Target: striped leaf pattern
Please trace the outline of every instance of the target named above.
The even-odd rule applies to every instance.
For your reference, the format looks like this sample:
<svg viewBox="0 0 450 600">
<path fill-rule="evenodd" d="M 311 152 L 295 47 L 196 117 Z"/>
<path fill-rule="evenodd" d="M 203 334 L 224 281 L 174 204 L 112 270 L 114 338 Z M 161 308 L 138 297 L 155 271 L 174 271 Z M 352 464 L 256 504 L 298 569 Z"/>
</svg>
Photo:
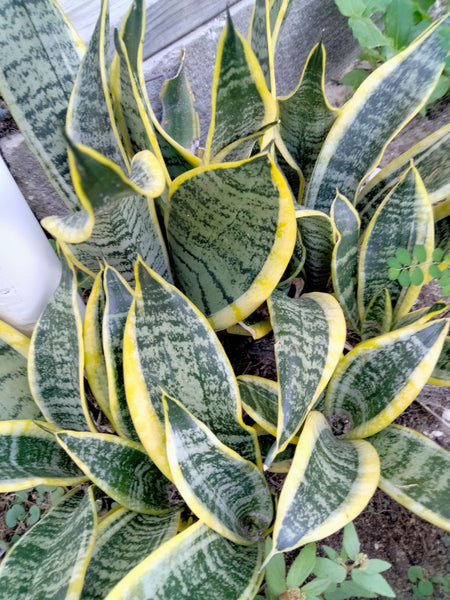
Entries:
<svg viewBox="0 0 450 600">
<path fill-rule="evenodd" d="M 344 196 L 337 194 L 331 208 L 331 218 L 338 235 L 336 243 L 333 250 L 331 268 L 332 274 L 333 288 L 346 316 L 354 331 L 358 332 L 360 324 L 356 297 L 358 276 L 358 245 L 360 233 L 360 220 L 357 212 Z"/>
<path fill-rule="evenodd" d="M 118 582 L 132 569 L 166 541 L 175 535 L 179 517 L 176 512 L 156 516 L 137 513 L 121 507 L 117 507 L 104 516 L 98 526 L 95 544 L 85 577 L 81 596 L 82 600 L 103 600 Z"/>
<path fill-rule="evenodd" d="M 107 266 L 103 275 L 105 294 L 106 299 L 102 325 L 103 348 L 108 382 L 108 388 L 109 406 L 113 423 L 118 434 L 134 441 L 139 441 L 130 416 L 126 399 L 123 370 L 123 337 L 126 322 L 133 298 L 133 292 L 118 272 Z"/>
<path fill-rule="evenodd" d="M 357 198 L 357 207 L 362 224 L 362 228 L 365 229 L 380 204 L 389 191 L 397 184 L 412 160 L 421 177 L 427 191 L 429 199 L 432 204 L 437 204 L 446 199 L 450 194 L 450 185 L 449 181 L 450 167 L 446 159 L 450 151 L 450 124 L 431 134 L 385 167 L 363 187 Z"/>
<path fill-rule="evenodd" d="M 450 213 L 448 215 L 436 221 L 435 226 L 435 247 L 444 250 L 444 254 L 450 253 Z"/>
<path fill-rule="evenodd" d="M 98 434 L 61 431 L 56 436 L 58 441 L 64 449 L 84 473 L 101 489 L 117 502 L 131 510 L 148 514 L 158 514 L 166 512 L 171 509 L 168 496 L 168 488 L 169 482 L 154 464 L 141 445 L 109 434 Z"/>
<path fill-rule="evenodd" d="M 167 80 L 163 83 L 160 95 L 163 110 L 162 119 L 162 124 L 166 132 L 183 147 L 191 150 L 200 135 L 199 117 L 194 107 L 194 98 L 184 67 L 184 51 L 181 56 L 181 61 L 179 70 L 175 77 Z"/>
<path fill-rule="evenodd" d="M 242 375 L 237 378 L 243 407 L 249 416 L 260 426 L 265 430 L 275 436 L 277 431 L 279 385 L 275 382 L 258 376 Z"/>
<path fill-rule="evenodd" d="M 261 338 L 268 334 L 272 329 L 269 318 L 261 318 L 261 316 L 253 312 L 249 317 L 232 326 L 227 328 L 227 332 L 234 335 L 249 336 L 256 340 Z"/>
<path fill-rule="evenodd" d="M 61 427 L 83 431 L 89 429 L 95 430 L 90 416 L 84 392 L 84 354 L 82 334 L 82 325 L 77 303 L 76 277 L 73 268 L 67 260 L 64 254 L 60 253 L 62 268 L 61 280 L 52 298 L 44 310 L 35 327 L 30 344 L 28 366 L 29 384 L 33 397 L 47 421 Z"/>
<path fill-rule="evenodd" d="M 377 293 L 370 303 L 361 326 L 361 339 L 364 341 L 381 335 L 390 331 L 392 324 L 392 305 L 389 292 L 386 288 Z"/>
<path fill-rule="evenodd" d="M 325 291 L 331 276 L 331 272 L 332 256 L 335 243 L 335 230 L 331 219 L 326 215 L 318 211 L 305 210 L 296 210 L 297 225 L 300 236 L 306 252 L 306 257 L 304 267 L 308 285 L 312 289 L 319 291 Z"/>
<path fill-rule="evenodd" d="M 359 263 L 358 280 L 358 309 L 362 319 L 373 297 L 385 288 L 389 291 L 393 308 L 394 319 L 407 313 L 420 292 L 420 286 L 401 287 L 398 281 L 389 281 L 387 259 L 395 255 L 397 248 L 406 248 L 412 253 L 415 244 L 424 245 L 429 257 L 433 249 L 434 225 L 432 208 L 417 170 L 412 166 L 407 171 L 398 184 L 380 205 L 366 231 L 362 243 Z"/>
<path fill-rule="evenodd" d="M 166 181 L 170 182 L 170 177 L 174 177 L 199 164 L 200 160 L 170 137 L 159 124 L 154 114 L 148 99 L 142 65 L 143 42 L 145 30 L 145 2 L 141 0 L 135 0 L 132 4 L 123 24 L 120 34 L 115 33 L 116 54 L 113 60 L 111 71 L 112 88 L 119 122 L 130 156 L 139 150 L 151 149 L 165 166 Z"/>
<path fill-rule="evenodd" d="M 227 22 L 218 44 L 212 91 L 212 117 L 205 149 L 204 162 L 209 163 L 218 152 L 236 140 L 246 137 L 266 124 L 276 120 L 276 109 L 275 102 L 266 86 L 264 75 L 250 46 L 234 28 L 230 15 L 228 14 Z M 244 159 L 249 157 L 253 141 L 241 148 L 242 153 L 239 158 Z"/>
<path fill-rule="evenodd" d="M 373 169 L 380 160 L 384 147 L 408 121 L 418 112 L 432 91 L 442 70 L 447 51 L 441 43 L 440 30 L 450 23 L 450 16 L 434 24 L 430 28 L 405 50 L 382 65 L 363 82 L 355 95 L 345 105 L 330 131 L 316 164 L 305 200 L 307 207 L 329 213 L 336 189 L 352 201 L 360 183 L 368 172 Z"/>
<path fill-rule="evenodd" d="M 415 398 L 427 381 L 431 374 L 440 354 L 449 325 L 444 319 L 425 324 L 421 323 L 397 330 L 359 344 L 340 361 L 328 386 L 325 402 L 325 414 L 339 427 L 344 425 L 345 438 L 352 439 L 367 437 L 376 433 L 393 421 Z"/>
<path fill-rule="evenodd" d="M 252 600 L 257 592 L 263 577 L 259 572 L 264 557 L 264 543 L 260 542 L 250 547 L 238 545 L 224 538 L 199 521 L 164 544 L 136 567 L 112 590 L 105 600 L 130 600 L 141 597 L 147 600 L 192 600 L 196 599 L 209 600 Z"/>
<path fill-rule="evenodd" d="M 106 301 L 106 297 L 103 285 L 103 267 L 96 277 L 87 303 L 83 324 L 84 357 L 85 365 L 85 372 L 89 387 L 101 409 L 112 423 L 111 411 L 109 405 L 108 386 L 107 369 L 103 350 L 102 333 L 102 324 Z"/>
<path fill-rule="evenodd" d="M 266 300 L 280 279 L 288 264 L 296 241 L 295 217 L 290 191 L 269 154 L 261 154 L 249 160 L 236 163 L 227 163 L 194 169 L 174 181 L 170 190 L 170 198 L 166 218 L 168 242 L 176 276 L 186 294 L 203 313 L 210 317 L 210 321 L 215 329 L 224 329 L 247 317 Z"/>
<path fill-rule="evenodd" d="M 450 337 L 447 336 L 444 343 L 441 353 L 433 371 L 430 379 L 428 383 L 436 385 L 446 386 L 450 386 Z"/>
<path fill-rule="evenodd" d="M 380 457 L 381 471 L 379 487 L 398 502 L 419 516 L 439 527 L 450 531 L 450 453 L 428 438 L 413 430 L 397 425 L 392 425 L 370 438 Z"/>
<path fill-rule="evenodd" d="M 205 425 L 186 410 L 178 401 L 167 396 L 163 396 L 163 401 L 166 420 L 166 435 L 168 459 L 174 482 L 186 502 L 194 513 L 207 525 L 228 539 L 236 543 L 247 545 L 257 542 L 266 532 L 272 520 L 272 500 L 264 477 L 254 464 L 244 459 L 219 441 Z"/>
<path fill-rule="evenodd" d="M 323 415 L 315 411 L 310 411 L 298 443 L 292 466 L 285 481 L 279 501 L 273 536 L 273 549 L 270 556 L 278 552 L 286 551 L 323 538 L 338 530 L 357 516 L 364 508 L 375 491 L 378 482 L 380 469 L 377 453 L 369 443 L 361 440 L 347 442 L 334 437 Z"/>
<path fill-rule="evenodd" d="M 274 51 L 275 53 L 276 46 L 285 23 L 293 3 L 292 0 L 270 0 L 270 23 L 272 34 L 272 40 Z"/>
<path fill-rule="evenodd" d="M 267 88 L 274 96 L 275 92 L 275 84 L 273 60 L 273 52 L 270 25 L 270 0 L 255 0 L 248 34 L 248 41 L 262 70 Z"/>
<path fill-rule="evenodd" d="M 275 338 L 275 355 L 279 384 L 279 407 L 277 431 L 277 441 L 278 451 L 284 450 L 303 423 L 307 415 L 326 386 L 343 352 L 346 335 L 346 328 L 344 316 L 340 306 L 333 296 L 317 292 L 303 295 L 298 299 L 292 299 L 275 290 L 268 301 L 268 305 Z"/>
<path fill-rule="evenodd" d="M 108 83 L 106 64 L 109 47 L 109 13 L 107 0 L 102 0 L 101 12 L 87 49 L 80 66 L 72 92 L 67 112 L 66 129 L 68 136 L 74 144 L 82 144 L 95 150 L 116 164 L 122 169 L 128 168 L 129 162 L 122 147 L 113 112 Z"/>
<path fill-rule="evenodd" d="M 0 421 L 0 493 L 22 490 L 42 484 L 61 486 L 75 485 L 87 479 L 84 474 L 74 463 L 60 447 L 52 434 L 45 431 L 31 420 Z"/>
<path fill-rule="evenodd" d="M 6 323 L 0 321 L 0 413 L 2 420 L 39 419 L 42 415 L 31 394 L 28 383 L 27 374 L 27 362 L 29 343 L 29 339 L 24 335 Z"/>
<path fill-rule="evenodd" d="M 423 323 L 428 322 L 431 318 L 436 316 L 444 312 L 447 308 L 447 303 L 439 301 L 430 307 L 424 307 L 408 313 L 394 322 L 392 329 L 399 329 L 415 323 L 419 321 Z"/>
<path fill-rule="evenodd" d="M 337 116 L 338 111 L 332 108 L 327 101 L 324 89 L 325 57 L 325 49 L 321 43 L 314 47 L 308 58 L 300 81 L 297 87 L 289 96 L 277 99 L 280 123 L 280 135 L 288 151 L 300 169 L 303 176 L 301 190 L 309 181 L 318 155 L 325 139 L 331 127 Z"/>
<path fill-rule="evenodd" d="M 136 298 L 132 306 L 125 330 L 124 343 L 124 371 L 127 400 L 136 430 L 148 453 L 165 474 L 170 477 L 164 442 L 164 417 L 160 391 L 182 398 L 184 406 L 195 416 L 201 419 L 221 441 L 249 460 L 256 461 L 255 438 L 252 430 L 244 428 L 241 416 L 240 397 L 233 371 L 223 348 L 203 315 L 175 288 L 163 280 L 139 261 L 136 266 Z"/>
<path fill-rule="evenodd" d="M 43 168 L 69 209 L 78 209 L 79 203 L 71 182 L 65 141 L 62 134 L 68 101 L 84 50 L 82 41 L 66 19 L 59 7 L 53 0 L 3 0 L 0 9 L 0 87 L 3 96 L 30 147 L 35 153 Z"/>
<path fill-rule="evenodd" d="M 70 492 L 46 515 L 15 544 L 2 563 L 0 570 L 3 597 L 18 600 L 30 600 L 30 598 L 58 598 L 66 600 L 78 600 L 82 589 L 84 574 L 91 554 L 95 539 L 96 513 L 93 494 L 90 487 L 87 493 L 76 489 Z"/>
</svg>

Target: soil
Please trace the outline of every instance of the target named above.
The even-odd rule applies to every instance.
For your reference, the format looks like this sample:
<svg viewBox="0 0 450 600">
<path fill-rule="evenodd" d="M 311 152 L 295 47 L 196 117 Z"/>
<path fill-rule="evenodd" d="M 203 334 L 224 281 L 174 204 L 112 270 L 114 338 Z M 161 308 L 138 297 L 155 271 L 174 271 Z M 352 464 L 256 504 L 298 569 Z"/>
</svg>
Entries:
<svg viewBox="0 0 450 600">
<path fill-rule="evenodd" d="M 396 592 L 398 600 L 413 600 L 412 588 L 407 576 L 408 568 L 412 565 L 421 565 L 429 576 L 450 574 L 450 533 L 436 527 L 416 516 L 378 490 L 362 513 L 354 521 L 361 543 L 361 550 L 371 558 L 378 558 L 389 561 L 393 567 L 383 574 Z M 450 451 L 450 422 L 442 417 L 450 414 L 450 393 L 448 389 L 427 385 L 419 396 L 396 422 L 417 430 L 433 439 Z M 222 333 L 220 338 L 231 359 L 236 374 L 254 374 L 276 380 L 276 371 L 273 353 L 273 336 L 269 335 L 256 341 L 246 337 L 232 336 Z M 448 98 L 434 104 L 425 117 L 417 116 L 387 148 L 382 165 L 448 122 Z M 14 500 L 14 494 L 0 494 L 0 561 L 14 533 L 24 534 L 26 527 L 23 523 L 13 529 L 6 526 L 5 517 Z M 334 105 L 341 105 L 351 90 L 332 81 L 326 88 Z M 0 98 L 0 137 L 17 128 Z M 336 548 L 340 548 L 342 532 L 338 532 L 322 542 Z M 435 587 L 433 598 L 437 600 L 449 600 L 450 595 Z M 421 300 L 428 305 L 432 304 L 429 296 L 437 291 L 430 289 Z M 283 476 L 276 476 L 271 483 L 282 487 Z M 288 563 L 293 560 L 297 552 L 288 555 Z"/>
</svg>

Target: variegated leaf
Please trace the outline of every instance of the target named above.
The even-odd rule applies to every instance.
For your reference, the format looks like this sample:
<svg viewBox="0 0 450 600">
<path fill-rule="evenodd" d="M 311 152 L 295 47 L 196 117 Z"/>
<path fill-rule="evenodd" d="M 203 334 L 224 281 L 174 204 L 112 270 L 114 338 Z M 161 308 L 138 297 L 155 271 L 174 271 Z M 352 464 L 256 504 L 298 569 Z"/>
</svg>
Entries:
<svg viewBox="0 0 450 600">
<path fill-rule="evenodd" d="M 410 312 L 393 323 L 392 330 L 397 329 L 408 326 L 415 323 L 419 321 L 423 323 L 427 322 L 432 318 L 440 314 L 446 310 L 448 306 L 445 302 L 437 301 L 433 306 L 429 307 L 424 307 L 420 309 Z"/>
<path fill-rule="evenodd" d="M 248 35 L 248 41 L 262 70 L 267 88 L 275 96 L 275 73 L 274 73 L 272 40 L 270 24 L 270 0 L 256 0 L 254 4 Z"/>
<path fill-rule="evenodd" d="M 44 310 L 35 327 L 30 344 L 28 366 L 29 384 L 33 397 L 47 421 L 61 427 L 79 430 L 95 430 L 89 411 L 84 391 L 84 355 L 81 320 L 77 304 L 76 276 L 72 267 L 63 253 L 60 253 L 62 268 L 61 280 L 50 301 Z"/>
<path fill-rule="evenodd" d="M 266 470 L 272 473 L 288 473 L 292 465 L 292 462 L 298 441 L 298 437 L 294 437 L 293 442 L 287 446 L 285 450 L 276 455 L 270 465 Z M 258 431 L 258 441 L 263 462 L 266 464 L 271 461 L 266 459 L 270 454 L 273 454 L 274 440 L 273 435 L 267 434 L 263 431 Z"/>
<path fill-rule="evenodd" d="M 275 337 L 275 355 L 279 384 L 279 405 L 277 431 L 277 452 L 284 450 L 303 423 L 307 415 L 326 386 L 343 352 L 346 335 L 346 328 L 344 316 L 340 306 L 333 296 L 317 292 L 303 295 L 298 299 L 292 299 L 275 290 L 267 302 Z"/>
<path fill-rule="evenodd" d="M 431 134 L 385 167 L 362 188 L 357 199 L 357 206 L 363 229 L 368 225 L 376 210 L 392 187 L 397 184 L 403 173 L 412 160 L 420 175 L 427 191 L 431 204 L 437 204 L 446 199 L 450 194 L 450 170 L 448 158 L 450 150 L 450 124 Z"/>
<path fill-rule="evenodd" d="M 298 230 L 303 244 L 306 251 L 306 257 L 304 268 L 309 288 L 318 291 L 325 291 L 331 276 L 331 272 L 332 256 L 335 243 L 335 230 L 331 219 L 322 212 L 301 209 L 296 211 L 297 223 Z"/>
<path fill-rule="evenodd" d="M 325 413 L 337 426 L 343 428 L 344 437 L 348 439 L 364 438 L 376 433 L 388 425 L 412 402 L 428 380 L 439 357 L 449 325 L 443 320 L 424 324 L 420 323 L 391 332 L 359 344 L 340 361 L 328 386 L 325 402 Z"/>
<path fill-rule="evenodd" d="M 105 294 L 105 305 L 102 324 L 102 336 L 108 385 L 109 406 L 113 423 L 118 434 L 133 441 L 139 441 L 131 419 L 126 399 L 123 370 L 123 337 L 126 322 L 133 298 L 133 292 L 117 271 L 107 266 L 104 271 L 103 278 Z"/>
<path fill-rule="evenodd" d="M 180 59 L 180 66 L 176 76 L 164 82 L 160 94 L 163 109 L 162 120 L 162 124 L 164 129 L 175 141 L 188 150 L 192 150 L 200 135 L 199 117 L 194 107 L 194 98 L 184 67 L 184 50 Z"/>
<path fill-rule="evenodd" d="M 81 596 L 81 600 L 103 600 L 113 587 L 137 565 L 166 541 L 176 534 L 179 515 L 175 512 L 159 515 L 147 515 L 134 512 L 121 507 L 116 507 L 104 516 L 98 526 L 95 544 L 84 580 L 83 590 Z"/>
<path fill-rule="evenodd" d="M 148 453 L 165 474 L 170 477 L 165 447 L 163 407 L 161 401 L 161 389 L 170 395 L 179 396 L 188 410 L 205 423 L 222 442 L 237 451 L 245 458 L 256 460 L 255 438 L 253 430 L 244 428 L 242 420 L 239 393 L 233 371 L 223 348 L 203 315 L 174 287 L 170 285 L 145 266 L 141 261 L 136 264 L 136 298 L 131 308 L 125 330 L 124 343 L 124 371 L 127 400 L 136 430 Z"/>
<path fill-rule="evenodd" d="M 148 514 L 161 514 L 171 510 L 168 493 L 168 487 L 170 483 L 158 469 L 140 444 L 108 434 L 61 431 L 56 434 L 57 440 L 68 454 L 84 473 L 101 489 L 117 502 L 131 510 Z"/>
<path fill-rule="evenodd" d="M 212 161 L 217 153 L 236 140 L 246 137 L 258 130 L 265 124 L 276 120 L 276 109 L 275 102 L 266 86 L 264 75 L 250 46 L 234 28 L 229 13 L 227 23 L 220 38 L 216 55 L 216 63 L 212 91 L 212 117 L 205 149 L 204 160 L 206 164 Z M 252 140 L 247 144 L 239 146 L 241 153 L 238 159 L 244 159 L 249 157 L 254 141 Z"/>
<path fill-rule="evenodd" d="M 422 107 L 433 90 L 442 70 L 447 51 L 441 41 L 441 30 L 450 24 L 450 16 L 435 23 L 414 42 L 403 51 L 386 62 L 367 78 L 360 86 L 357 93 L 347 102 L 327 137 L 317 161 L 308 190 L 305 202 L 309 208 L 329 212 L 336 188 L 352 201 L 360 183 L 379 161 L 386 145 L 396 134 Z"/>
<path fill-rule="evenodd" d="M 381 335 L 390 331 L 392 324 L 392 304 L 388 290 L 384 288 L 373 298 L 368 307 L 363 321 L 361 327 L 361 339 L 364 341 Z"/>
<path fill-rule="evenodd" d="M 101 12 L 76 78 L 67 111 L 66 128 L 67 134 L 74 144 L 82 144 L 97 151 L 122 169 L 128 168 L 129 162 L 124 150 L 117 128 L 110 97 L 106 64 L 109 48 L 109 19 L 108 0 L 102 0 Z"/>
<path fill-rule="evenodd" d="M 239 390 L 241 395 L 243 408 L 254 421 L 266 431 L 276 436 L 278 417 L 278 404 L 279 388 L 278 383 L 261 377 L 246 375 L 242 375 L 238 377 Z"/>
<path fill-rule="evenodd" d="M 107 369 L 103 350 L 102 331 L 102 323 L 106 300 L 105 292 L 103 286 L 103 269 L 101 269 L 95 279 L 88 301 L 84 318 L 83 325 L 84 356 L 86 377 L 89 384 L 89 387 L 101 409 L 112 424 L 112 418 L 109 403 Z"/>
<path fill-rule="evenodd" d="M 450 386 L 450 337 L 447 336 L 444 343 L 441 353 L 433 371 L 429 380 L 428 383 L 436 385 L 446 386 Z"/>
<path fill-rule="evenodd" d="M 37 419 L 42 417 L 41 413 L 30 392 L 27 376 L 27 359 L 30 340 L 24 335 L 6 323 L 0 321 L 0 413 L 2 420 L 29 419 Z"/>
<path fill-rule="evenodd" d="M 263 538 L 272 520 L 273 510 L 271 497 L 264 477 L 257 467 L 223 444 L 204 424 L 185 409 L 178 401 L 167 396 L 163 396 L 166 425 L 165 429 L 168 459 L 174 482 L 186 502 L 194 513 L 207 525 L 231 541 L 245 545 L 250 545 Z"/>
<path fill-rule="evenodd" d="M 276 553 L 293 549 L 313 541 L 319 540 L 335 532 L 356 517 L 364 508 L 375 491 L 378 482 L 380 469 L 378 456 L 374 448 L 367 442 L 360 440 L 348 442 L 335 438 L 324 417 L 316 411 L 311 411 L 308 416 L 297 446 L 292 466 L 285 481 L 279 500 L 273 535 L 273 549 L 270 556 Z"/>
<path fill-rule="evenodd" d="M 91 487 L 87 493 L 78 489 L 73 490 L 64 496 L 62 500 L 16 543 L 3 561 L 0 568 L 1 591 L 2 597 L 17 600 L 30 600 L 30 598 L 57 598 L 63 600 L 77 600 L 80 596 L 83 584 L 83 579 L 95 541 L 96 511 Z"/>
<path fill-rule="evenodd" d="M 269 333 L 272 329 L 269 317 L 263 317 L 256 313 L 252 313 L 249 317 L 227 328 L 227 332 L 234 335 L 249 336 L 256 340 L 260 339 Z"/>
<path fill-rule="evenodd" d="M 156 119 L 148 99 L 142 65 L 143 42 L 145 30 L 145 2 L 141 0 L 134 0 L 125 18 L 120 34 L 115 31 L 115 40 L 116 52 L 111 68 L 111 85 L 119 124 L 130 156 L 143 149 L 151 149 L 162 163 L 165 169 L 166 181 L 170 182 L 170 177 L 175 177 L 200 163 L 200 159 L 184 148 L 167 134 Z"/>
<path fill-rule="evenodd" d="M 194 169 L 174 181 L 171 187 L 166 223 L 169 246 L 176 276 L 185 293 L 209 319 L 215 329 L 224 329 L 247 317 L 266 300 L 279 281 L 289 262 L 296 240 L 295 216 L 290 191 L 281 174 L 268 154 L 261 154 L 252 159 L 236 163 L 227 163 Z"/>
<path fill-rule="evenodd" d="M 280 126 L 280 136 L 291 156 L 300 169 L 303 176 L 300 187 L 299 195 L 301 198 L 304 185 L 309 182 L 318 155 L 325 139 L 331 127 L 337 116 L 338 111 L 330 106 L 327 100 L 324 89 L 325 55 L 325 49 L 321 43 L 314 47 L 308 58 L 300 81 L 297 87 L 289 96 L 277 99 L 279 112 Z"/>
<path fill-rule="evenodd" d="M 360 233 L 360 220 L 357 212 L 346 198 L 338 193 L 331 207 L 331 218 L 338 235 L 337 241 L 333 250 L 331 268 L 334 291 L 341 305 L 345 315 L 355 332 L 359 332 L 360 321 L 357 304 L 358 251 L 358 245 Z"/>
<path fill-rule="evenodd" d="M 391 425 L 369 439 L 379 454 L 381 466 L 380 488 L 398 502 L 419 516 L 439 527 L 450 531 L 450 453 L 428 438 L 411 429 L 397 425 Z"/>
<path fill-rule="evenodd" d="M 272 34 L 273 51 L 275 52 L 276 46 L 293 3 L 292 0 L 270 0 L 270 23 Z"/>
<path fill-rule="evenodd" d="M 448 215 L 440 219 L 435 222 L 435 248 L 439 248 L 443 250 L 445 255 L 450 253 L 450 214 L 446 214 Z"/>
<path fill-rule="evenodd" d="M 13 421 L 0 421 L 0 493 L 22 490 L 42 484 L 61 486 L 75 485 L 87 479 L 84 474 L 58 445 L 53 435 L 44 430 L 32 421 L 28 420 L 17 420 Z"/>
<path fill-rule="evenodd" d="M 35 153 L 43 168 L 69 209 L 77 209 L 80 205 L 71 182 L 65 141 L 62 132 L 65 120 L 68 101 L 84 50 L 83 43 L 54 0 L 3 0 L 0 9 L 0 19 L 3 25 L 0 30 L 0 87 L 2 95 L 8 105 L 28 144 Z"/>
<path fill-rule="evenodd" d="M 264 555 L 264 542 L 249 547 L 235 544 L 215 532 L 199 521 L 161 546 L 130 572 L 110 593 L 105 600 L 133 600 L 141 597 L 147 600 L 189 600 L 199 599 L 206 600 L 252 600 L 257 592 L 263 577 L 260 571 Z"/>
<path fill-rule="evenodd" d="M 420 292 L 421 286 L 410 286 L 403 289 L 397 280 L 389 281 L 387 259 L 395 255 L 398 248 L 404 248 L 412 252 L 416 244 L 424 246 L 428 256 L 431 256 L 434 240 L 434 225 L 432 208 L 417 170 L 412 166 L 406 172 L 397 185 L 378 208 L 364 235 L 360 255 L 358 277 L 358 309 L 362 320 L 373 297 L 386 288 L 390 295 L 393 308 L 393 318 L 397 319 L 408 312 Z"/>
</svg>

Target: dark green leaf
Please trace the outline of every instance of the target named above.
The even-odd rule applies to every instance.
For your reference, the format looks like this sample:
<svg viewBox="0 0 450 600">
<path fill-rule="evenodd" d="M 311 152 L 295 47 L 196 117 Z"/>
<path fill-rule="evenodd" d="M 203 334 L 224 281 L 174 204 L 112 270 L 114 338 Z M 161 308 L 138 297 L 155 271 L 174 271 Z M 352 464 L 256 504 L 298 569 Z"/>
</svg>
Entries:
<svg viewBox="0 0 450 600">
<path fill-rule="evenodd" d="M 401 269 L 402 265 L 402 264 L 398 258 L 394 257 L 390 257 L 387 259 L 387 263 L 389 267 L 396 269 Z"/>
<path fill-rule="evenodd" d="M 409 286 L 411 282 L 410 272 L 406 270 L 401 272 L 398 278 L 398 280 L 401 286 L 405 288 Z"/>
<path fill-rule="evenodd" d="M 24 520 L 26 513 L 24 507 L 20 504 L 15 504 L 7 511 L 5 519 L 7 526 L 11 528 L 15 527 L 18 522 Z"/>
<path fill-rule="evenodd" d="M 416 581 L 423 581 L 425 578 L 422 567 L 418 565 L 412 565 L 408 570 L 408 579 L 409 579 L 411 583 L 416 583 Z"/>
<path fill-rule="evenodd" d="M 427 257 L 426 254 L 426 250 L 424 246 L 416 244 L 414 247 L 413 252 L 413 257 L 419 262 L 425 262 Z"/>
<path fill-rule="evenodd" d="M 422 284 L 424 280 L 424 275 L 420 267 L 418 266 L 412 271 L 411 276 L 411 284 L 417 286 L 423 285 Z"/>
<path fill-rule="evenodd" d="M 405 266 L 410 266 L 412 261 L 410 252 L 407 249 L 403 248 L 398 248 L 396 252 L 396 257 L 401 264 Z"/>
<path fill-rule="evenodd" d="M 422 596 L 424 597 L 428 597 L 433 595 L 433 584 L 429 581 L 420 581 L 418 585 L 418 589 Z"/>
<path fill-rule="evenodd" d="M 39 520 L 40 516 L 40 510 L 38 506 L 34 505 L 30 507 L 29 512 L 28 521 L 28 525 L 32 525 L 36 523 Z"/>
<path fill-rule="evenodd" d="M 432 256 L 432 260 L 436 262 L 438 262 L 442 260 L 444 253 L 443 249 L 437 248 L 433 251 Z"/>
<path fill-rule="evenodd" d="M 368 70 L 359 68 L 351 71 L 347 73 L 342 77 L 341 82 L 344 85 L 348 85 L 352 87 L 356 90 L 367 77 L 370 73 Z"/>
</svg>

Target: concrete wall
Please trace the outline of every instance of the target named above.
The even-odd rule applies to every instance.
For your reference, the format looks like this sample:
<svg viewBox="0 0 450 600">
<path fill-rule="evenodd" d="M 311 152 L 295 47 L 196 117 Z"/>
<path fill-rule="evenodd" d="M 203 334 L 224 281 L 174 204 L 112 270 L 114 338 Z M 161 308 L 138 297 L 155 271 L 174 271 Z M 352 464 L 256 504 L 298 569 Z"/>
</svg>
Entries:
<svg viewBox="0 0 450 600">
<path fill-rule="evenodd" d="M 144 73 L 150 97 L 157 113 L 159 109 L 159 94 L 163 81 L 177 72 L 181 48 L 185 48 L 187 73 L 195 96 L 196 108 L 199 113 L 203 140 L 208 129 L 210 113 L 210 92 L 217 42 L 225 22 L 225 8 L 228 4 L 235 26 L 246 37 L 254 0 L 147 0 L 147 28 L 144 57 Z M 306 59 L 312 47 L 321 39 L 325 44 L 328 58 L 327 79 L 339 79 L 355 55 L 356 45 L 346 21 L 337 10 L 333 0 L 293 0 L 293 5 L 279 45 L 276 60 L 277 88 L 280 95 L 286 95 L 297 85 Z M 22 140 L 19 133 L 0 138 L 0 151 L 38 219 L 51 214 L 63 214 L 66 209 Z M 98 15 L 101 0 L 60 0 L 61 5 L 86 43 L 89 39 Z M 119 27 L 130 0 L 111 0 L 111 27 Z"/>
</svg>

